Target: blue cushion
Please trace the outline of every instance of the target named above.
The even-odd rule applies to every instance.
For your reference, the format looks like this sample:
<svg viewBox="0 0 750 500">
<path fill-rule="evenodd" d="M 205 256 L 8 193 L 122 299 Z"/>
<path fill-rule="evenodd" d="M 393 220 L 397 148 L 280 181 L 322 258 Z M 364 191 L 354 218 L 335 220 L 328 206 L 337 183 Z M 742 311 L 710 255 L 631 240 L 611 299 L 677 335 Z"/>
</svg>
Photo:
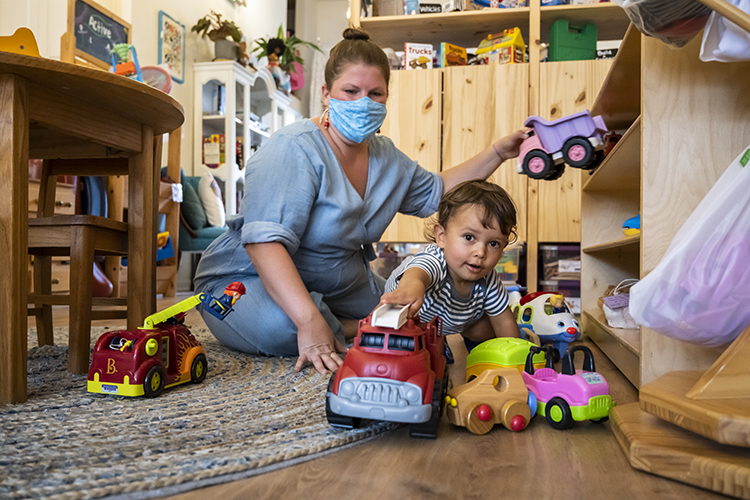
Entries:
<svg viewBox="0 0 750 500">
<path fill-rule="evenodd" d="M 183 185 L 183 201 L 181 205 L 181 210 L 184 216 L 185 220 L 192 229 L 197 230 L 204 228 L 209 225 L 206 212 L 198 193 L 191 183 L 185 182 Z"/>
</svg>

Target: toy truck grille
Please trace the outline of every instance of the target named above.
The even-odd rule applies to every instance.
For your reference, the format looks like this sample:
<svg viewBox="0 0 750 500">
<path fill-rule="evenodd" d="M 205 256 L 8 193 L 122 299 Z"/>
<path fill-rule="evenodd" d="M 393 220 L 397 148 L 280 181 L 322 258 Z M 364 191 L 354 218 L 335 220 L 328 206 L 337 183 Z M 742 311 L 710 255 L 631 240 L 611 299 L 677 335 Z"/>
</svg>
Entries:
<svg viewBox="0 0 750 500">
<path fill-rule="evenodd" d="M 589 401 L 589 408 L 592 410 L 608 410 L 612 406 L 611 397 L 606 395 L 604 396 L 598 396 L 592 397 Z"/>
<path fill-rule="evenodd" d="M 427 421 L 432 413 L 431 404 L 422 404 L 422 390 L 415 384 L 371 377 L 350 377 L 340 382 L 339 395 L 328 393 L 330 407 L 336 413 L 354 417 L 410 423 L 418 423 Z"/>
<path fill-rule="evenodd" d="M 355 400 L 358 402 L 376 404 L 396 405 L 403 406 L 409 404 L 421 403 L 422 397 L 421 390 L 416 385 L 396 381 L 381 379 L 375 380 L 363 378 L 361 379 L 349 378 L 343 381 L 339 393 L 340 396 Z"/>
</svg>

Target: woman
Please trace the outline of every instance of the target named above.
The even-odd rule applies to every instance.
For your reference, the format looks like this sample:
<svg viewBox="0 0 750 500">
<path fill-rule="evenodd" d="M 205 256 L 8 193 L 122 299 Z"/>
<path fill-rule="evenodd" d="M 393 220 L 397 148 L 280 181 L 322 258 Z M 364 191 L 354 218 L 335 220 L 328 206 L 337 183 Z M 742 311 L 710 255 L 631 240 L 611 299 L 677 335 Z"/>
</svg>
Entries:
<svg viewBox="0 0 750 500">
<path fill-rule="evenodd" d="M 377 306 L 384 289 L 384 280 L 370 272 L 369 261 L 375 258 L 372 243 L 378 241 L 397 212 L 424 217 L 436 212 L 441 195 L 466 179 L 486 179 L 505 160 L 517 156 L 525 134 L 522 130 L 502 139 L 468 161 L 441 174 L 429 173 L 396 149 L 390 139 L 376 134 L 385 119 L 390 69 L 386 54 L 362 30 L 346 29 L 343 40 L 332 49 L 326 67 L 322 97 L 326 110 L 322 116 L 292 124 L 275 133 L 247 162 L 245 192 L 240 215 L 228 222 L 229 230 L 211 244 L 202 257 L 195 278 L 196 290 L 219 294 L 230 281 L 241 281 L 247 293 L 223 323 L 204 313 L 206 324 L 221 343 L 249 353 L 298 356 L 297 370 L 310 361 L 319 372 L 334 371 L 343 363 L 337 352 L 345 352 L 345 339 L 356 335 L 357 319 L 367 316 Z"/>
</svg>

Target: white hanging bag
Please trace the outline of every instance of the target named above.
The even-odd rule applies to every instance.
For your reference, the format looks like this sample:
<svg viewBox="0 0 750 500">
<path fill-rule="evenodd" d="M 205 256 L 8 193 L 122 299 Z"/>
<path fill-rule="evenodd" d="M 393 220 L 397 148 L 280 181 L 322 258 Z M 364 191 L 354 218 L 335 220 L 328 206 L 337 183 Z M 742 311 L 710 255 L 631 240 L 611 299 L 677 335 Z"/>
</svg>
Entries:
<svg viewBox="0 0 750 500">
<path fill-rule="evenodd" d="M 712 12 L 706 25 L 703 36 L 700 57 L 702 61 L 736 62 L 750 60 L 750 33 L 749 33 L 716 12 Z M 726 0 L 746 13 L 750 13 L 750 0 Z"/>
<path fill-rule="evenodd" d="M 750 164 L 750 146 L 731 163 L 731 164 L 679 230 L 658 266 L 630 290 L 630 313 L 639 324 L 649 327 L 665 335 L 709 347 L 713 347 L 731 343 L 750 323 Z"/>
</svg>

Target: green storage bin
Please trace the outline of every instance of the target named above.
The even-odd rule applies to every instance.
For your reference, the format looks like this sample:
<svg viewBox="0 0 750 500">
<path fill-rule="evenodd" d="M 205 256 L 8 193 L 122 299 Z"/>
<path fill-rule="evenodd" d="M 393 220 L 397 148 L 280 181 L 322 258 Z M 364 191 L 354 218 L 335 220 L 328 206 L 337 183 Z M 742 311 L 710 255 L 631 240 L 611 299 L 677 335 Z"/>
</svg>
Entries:
<svg viewBox="0 0 750 500">
<path fill-rule="evenodd" d="M 597 35 L 597 26 L 592 23 L 588 23 L 581 27 L 570 26 L 568 20 L 564 19 L 560 19 L 554 23 L 550 29 L 550 45 L 548 51 L 548 61 L 567 61 L 596 59 Z"/>
</svg>

